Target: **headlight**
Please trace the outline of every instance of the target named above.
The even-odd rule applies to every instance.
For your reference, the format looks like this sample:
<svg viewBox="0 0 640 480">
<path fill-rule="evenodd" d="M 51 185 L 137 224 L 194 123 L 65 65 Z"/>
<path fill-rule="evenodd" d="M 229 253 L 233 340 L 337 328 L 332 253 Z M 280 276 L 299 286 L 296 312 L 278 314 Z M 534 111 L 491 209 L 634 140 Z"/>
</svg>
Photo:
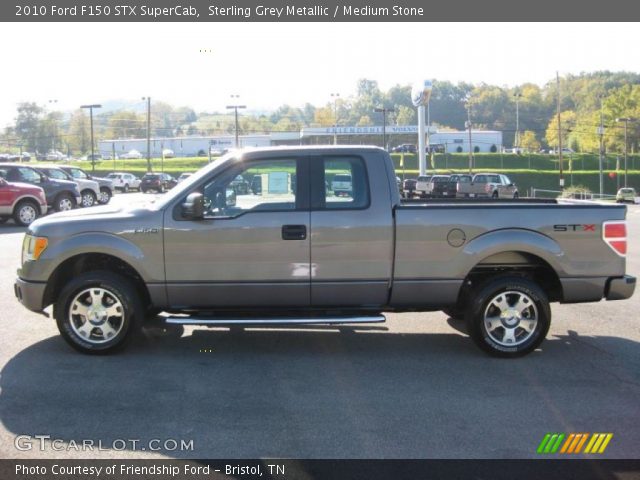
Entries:
<svg viewBox="0 0 640 480">
<path fill-rule="evenodd" d="M 21 263 L 24 264 L 24 262 L 37 260 L 47 247 L 48 246 L 48 242 L 47 238 L 43 237 L 38 237 L 26 234 L 23 241 L 22 252 L 22 256 Z"/>
</svg>

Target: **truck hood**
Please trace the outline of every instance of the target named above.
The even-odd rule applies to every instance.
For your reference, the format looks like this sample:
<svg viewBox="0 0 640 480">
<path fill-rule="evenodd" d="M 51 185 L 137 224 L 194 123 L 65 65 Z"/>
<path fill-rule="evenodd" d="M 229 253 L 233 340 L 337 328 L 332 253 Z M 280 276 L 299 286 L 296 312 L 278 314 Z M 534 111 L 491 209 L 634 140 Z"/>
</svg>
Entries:
<svg viewBox="0 0 640 480">
<path fill-rule="evenodd" d="M 53 214 L 39 219 L 32 223 L 29 228 L 29 233 L 46 236 L 51 233 L 63 230 L 70 234 L 92 231 L 98 231 L 116 233 L 122 230 L 123 225 L 143 219 L 158 213 L 158 208 L 150 202 L 128 206 L 121 206 L 109 205 L 78 209 Z"/>
</svg>

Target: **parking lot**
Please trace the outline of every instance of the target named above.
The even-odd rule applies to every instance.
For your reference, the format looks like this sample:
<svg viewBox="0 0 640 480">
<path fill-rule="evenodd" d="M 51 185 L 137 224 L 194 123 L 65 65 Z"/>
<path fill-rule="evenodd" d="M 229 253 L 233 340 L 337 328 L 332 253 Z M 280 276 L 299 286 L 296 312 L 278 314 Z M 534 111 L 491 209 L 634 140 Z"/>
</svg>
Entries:
<svg viewBox="0 0 640 480">
<path fill-rule="evenodd" d="M 640 449 L 640 292 L 628 301 L 572 305 L 553 305 L 553 322 L 548 338 L 540 350 L 518 360 L 497 360 L 480 352 L 457 324 L 440 312 L 389 314 L 387 323 L 369 327 L 348 327 L 281 329 L 217 329 L 189 328 L 180 339 L 148 330 L 122 353 L 104 357 L 83 356 L 71 350 L 58 335 L 54 320 L 25 310 L 13 296 L 13 283 L 20 259 L 20 247 L 24 230 L 9 223 L 0 226 L 0 328 L 0 455 L 4 458 L 256 458 L 534 458 L 538 444 L 547 432 L 612 432 L 614 436 L 603 456 L 610 458 L 639 458 Z M 627 272 L 640 277 L 640 205 L 629 206 L 629 244 Z M 21 450 L 14 445 L 18 435 L 47 435 L 59 441 L 56 448 Z M 193 441 L 193 450 L 148 450 L 151 439 Z M 114 204 L 127 204 L 151 198 L 135 193 L 114 196 Z M 104 449 L 84 451 L 69 447 L 87 440 L 103 443 Z M 136 450 L 129 441 L 123 450 L 118 440 L 139 440 Z"/>
</svg>

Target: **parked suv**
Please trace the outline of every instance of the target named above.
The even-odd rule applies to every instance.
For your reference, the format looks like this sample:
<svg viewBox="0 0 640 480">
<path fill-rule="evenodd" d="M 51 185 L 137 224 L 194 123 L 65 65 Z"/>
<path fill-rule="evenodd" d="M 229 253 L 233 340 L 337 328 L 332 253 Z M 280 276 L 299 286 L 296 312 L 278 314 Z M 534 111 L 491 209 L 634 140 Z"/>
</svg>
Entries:
<svg viewBox="0 0 640 480">
<path fill-rule="evenodd" d="M 167 190 L 169 190 L 175 186 L 177 182 L 171 175 L 164 173 L 148 173 L 144 175 L 140 184 L 140 190 L 144 193 L 152 190 L 162 194 Z"/>
<path fill-rule="evenodd" d="M 99 189 L 98 202 L 101 204 L 107 204 L 113 195 L 113 183 L 109 178 L 96 177 L 87 173 L 87 172 L 78 167 L 65 165 L 58 167 L 71 175 L 76 182 L 83 180 L 91 180 L 97 182 Z"/>
<path fill-rule="evenodd" d="M 100 193 L 99 186 L 97 182 L 84 178 L 75 178 L 69 173 L 57 166 L 45 165 L 37 165 L 34 168 L 44 174 L 51 178 L 59 180 L 68 180 L 76 183 L 80 189 L 81 199 L 80 205 L 83 207 L 90 207 L 97 203 Z"/>
<path fill-rule="evenodd" d="M 117 172 L 107 174 L 107 178 L 111 180 L 115 189 L 119 189 L 126 193 L 131 189 L 140 189 L 141 180 L 133 174 L 127 173 Z"/>
<path fill-rule="evenodd" d="M 0 171 L 4 172 L 3 176 L 9 182 L 17 182 L 33 184 L 40 187 L 44 190 L 48 206 L 56 211 L 66 211 L 74 208 L 81 203 L 81 199 L 79 187 L 76 183 L 67 180 L 53 179 L 29 166 L 4 163 L 0 165 Z"/>
<path fill-rule="evenodd" d="M 616 197 L 616 202 L 619 203 L 626 203 L 624 202 L 635 203 L 637 195 L 635 189 L 631 187 L 623 187 L 618 190 Z"/>
<path fill-rule="evenodd" d="M 26 226 L 30 224 L 39 217 L 46 214 L 47 210 L 47 203 L 43 188 L 32 185 L 23 183 L 10 183 L 5 180 L 3 173 L 4 169 L 0 169 L 0 223 L 3 223 L 12 217 L 17 225 Z"/>
<path fill-rule="evenodd" d="M 352 179 L 351 175 L 347 174 L 336 174 L 333 178 L 331 184 L 331 189 L 334 193 L 335 196 L 352 196 Z"/>
</svg>

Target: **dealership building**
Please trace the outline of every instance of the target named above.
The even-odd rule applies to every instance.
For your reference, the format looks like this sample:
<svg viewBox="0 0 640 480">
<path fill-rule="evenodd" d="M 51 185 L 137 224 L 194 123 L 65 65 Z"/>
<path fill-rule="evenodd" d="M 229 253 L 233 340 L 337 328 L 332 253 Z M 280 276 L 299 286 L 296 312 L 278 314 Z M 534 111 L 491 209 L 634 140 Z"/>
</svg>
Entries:
<svg viewBox="0 0 640 480">
<path fill-rule="evenodd" d="M 284 145 L 309 145 L 334 143 L 334 139 L 340 144 L 380 145 L 382 142 L 383 126 L 331 126 L 327 127 L 310 127 L 294 132 L 275 132 L 257 135 L 239 135 L 239 147 L 258 147 Z M 502 147 L 502 131 L 472 130 L 470 137 L 468 131 L 439 131 L 431 126 L 429 141 L 431 146 L 450 153 L 475 151 L 480 152 L 500 151 Z M 163 150 L 168 149 L 172 150 L 176 156 L 191 156 L 206 155 L 209 150 L 218 151 L 235 147 L 235 135 L 222 135 L 151 138 L 150 147 L 152 157 L 160 157 Z M 147 138 L 136 139 L 117 139 L 99 141 L 98 149 L 103 156 L 121 155 L 135 149 L 146 156 L 147 146 Z M 392 146 L 404 143 L 417 143 L 418 126 L 394 126 L 386 126 L 387 145 Z"/>
</svg>

